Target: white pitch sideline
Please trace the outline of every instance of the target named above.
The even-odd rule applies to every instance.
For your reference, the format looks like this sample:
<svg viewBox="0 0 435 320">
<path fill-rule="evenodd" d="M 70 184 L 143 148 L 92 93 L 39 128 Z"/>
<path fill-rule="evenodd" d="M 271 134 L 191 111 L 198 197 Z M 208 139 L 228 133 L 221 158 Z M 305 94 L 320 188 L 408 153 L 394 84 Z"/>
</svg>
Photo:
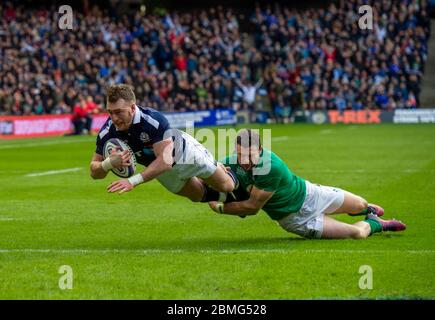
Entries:
<svg viewBox="0 0 435 320">
<path fill-rule="evenodd" d="M 272 141 L 278 142 L 276 141 L 286 141 L 290 138 L 287 136 L 276 136 L 278 137 L 274 137 L 273 136 Z"/>
<path fill-rule="evenodd" d="M 78 168 L 73 168 L 58 170 L 53 170 L 41 172 L 35 173 L 26 174 L 27 177 L 33 177 L 42 176 L 59 174 L 71 172 L 74 172 L 82 170 L 84 168 L 80 168 L 76 167 Z"/>
<path fill-rule="evenodd" d="M 62 138 L 62 140 L 57 139 L 55 140 L 42 141 L 32 142 L 19 142 L 21 140 L 13 140 L 18 142 L 15 142 L 10 144 L 0 144 L 0 149 L 10 149 L 19 148 L 34 147 L 47 146 L 61 144 L 82 143 L 86 143 L 90 142 L 95 141 L 96 137 L 88 137 L 84 138 L 80 136 L 80 139 L 75 139 L 67 137 Z"/>
<path fill-rule="evenodd" d="M 162 254 L 166 253 L 171 254 L 196 253 L 206 254 L 213 253 L 227 254 L 244 253 L 325 253 L 333 253 L 356 254 L 372 254 L 395 253 L 400 254 L 404 253 L 413 254 L 434 254 L 435 250 L 356 250 L 336 249 L 338 250 L 330 249 L 307 249 L 303 250 L 293 249 L 285 250 L 287 249 L 201 249 L 197 250 L 191 249 L 80 249 L 76 248 L 66 249 L 36 249 L 25 248 L 21 249 L 0 249 L 0 253 L 36 253 L 75 254 L 108 254 L 115 253 L 148 254 Z"/>
</svg>

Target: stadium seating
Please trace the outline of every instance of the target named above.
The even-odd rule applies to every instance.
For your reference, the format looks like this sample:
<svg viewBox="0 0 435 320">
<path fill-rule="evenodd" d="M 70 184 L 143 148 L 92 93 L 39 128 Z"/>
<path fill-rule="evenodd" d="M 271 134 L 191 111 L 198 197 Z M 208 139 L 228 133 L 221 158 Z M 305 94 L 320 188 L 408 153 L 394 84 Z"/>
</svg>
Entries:
<svg viewBox="0 0 435 320">
<path fill-rule="evenodd" d="M 362 30 L 358 28 L 358 8 L 362 1 L 342 1 L 342 6 L 333 3 L 322 9 L 297 10 L 276 5 L 256 6 L 248 18 L 254 31 L 245 35 L 240 28 L 241 17 L 236 10 L 221 7 L 192 12 L 147 13 L 116 17 L 103 8 L 94 7 L 86 14 L 75 11 L 74 32 L 57 28 L 59 14 L 56 7 L 29 9 L 6 2 L 0 5 L 0 115 L 18 115 L 71 113 L 80 101 L 89 95 L 98 104 L 103 104 L 105 86 L 118 82 L 131 83 L 134 87 L 140 104 L 150 106 L 162 111 L 183 111 L 228 108 L 269 111 L 280 117 L 288 116 L 289 111 L 299 109 L 320 110 L 414 108 L 419 106 L 420 83 L 427 57 L 427 42 L 430 31 L 427 6 L 425 2 L 414 0 L 396 2 L 375 1 L 374 30 Z"/>
</svg>

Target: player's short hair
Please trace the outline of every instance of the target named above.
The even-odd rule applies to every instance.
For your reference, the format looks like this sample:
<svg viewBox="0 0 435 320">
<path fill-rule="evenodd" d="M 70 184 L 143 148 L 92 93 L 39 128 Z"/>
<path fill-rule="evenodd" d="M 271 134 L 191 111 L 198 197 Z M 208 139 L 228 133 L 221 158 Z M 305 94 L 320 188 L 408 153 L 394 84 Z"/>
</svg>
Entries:
<svg viewBox="0 0 435 320">
<path fill-rule="evenodd" d="M 259 133 L 250 129 L 242 129 L 238 134 L 236 140 L 237 145 L 239 145 L 245 148 L 248 147 L 254 147 L 261 148 L 261 142 Z"/>
<path fill-rule="evenodd" d="M 112 85 L 107 88 L 107 102 L 110 103 L 114 103 L 118 101 L 119 99 L 123 99 L 126 101 L 132 102 L 136 102 L 135 93 L 134 95 L 133 87 L 129 85 L 125 84 L 114 84 L 116 85 Z"/>
</svg>

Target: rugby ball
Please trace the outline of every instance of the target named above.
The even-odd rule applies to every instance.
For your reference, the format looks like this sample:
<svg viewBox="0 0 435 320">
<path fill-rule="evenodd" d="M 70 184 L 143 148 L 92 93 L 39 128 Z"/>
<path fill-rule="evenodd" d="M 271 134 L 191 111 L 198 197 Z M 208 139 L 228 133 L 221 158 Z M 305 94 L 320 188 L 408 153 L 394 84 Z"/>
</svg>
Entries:
<svg viewBox="0 0 435 320">
<path fill-rule="evenodd" d="M 122 178 L 127 178 L 131 176 L 135 173 L 136 167 L 136 158 L 130 146 L 121 140 L 116 138 L 111 138 L 104 144 L 103 155 L 104 159 L 106 159 L 112 153 L 112 149 L 118 152 L 122 152 L 125 150 L 129 150 L 131 155 L 131 165 L 127 167 L 117 168 L 110 169 L 114 174 Z"/>
</svg>

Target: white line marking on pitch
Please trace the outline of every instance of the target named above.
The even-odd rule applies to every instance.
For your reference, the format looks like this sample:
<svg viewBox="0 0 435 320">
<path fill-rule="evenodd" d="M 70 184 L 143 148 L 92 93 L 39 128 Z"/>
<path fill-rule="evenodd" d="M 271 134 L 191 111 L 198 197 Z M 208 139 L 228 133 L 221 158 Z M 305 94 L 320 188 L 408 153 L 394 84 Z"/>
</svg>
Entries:
<svg viewBox="0 0 435 320">
<path fill-rule="evenodd" d="M 58 144 L 82 143 L 86 142 L 90 142 L 95 140 L 95 138 L 91 139 L 93 140 L 88 139 L 74 140 L 66 140 L 46 141 L 42 142 L 22 143 L 23 144 L 17 143 L 4 145 L 0 145 L 0 149 L 9 149 L 27 147 L 35 147 L 51 145 Z M 69 138 L 64 138 L 67 139 Z"/>
<path fill-rule="evenodd" d="M 434 254 L 435 250 L 354 250 L 312 249 L 302 250 L 292 249 L 288 250 L 282 249 L 223 249 L 219 250 L 209 249 L 202 249 L 198 250 L 190 249 L 76 249 L 0 249 L 0 253 L 49 253 L 82 254 L 99 254 L 122 253 L 147 254 L 176 253 L 174 254 L 183 253 L 220 253 L 224 254 L 247 253 L 293 253 L 297 252 L 304 253 L 354 253 L 371 254 L 375 253 L 382 254 L 387 252 L 392 253 L 426 254 Z"/>
<path fill-rule="evenodd" d="M 313 136 L 308 136 L 292 136 L 291 137 L 287 136 L 283 136 L 273 137 L 271 140 L 274 142 L 278 142 L 290 140 L 293 141 L 304 141 L 313 142 L 314 140 Z M 317 136 L 316 139 L 319 139 L 320 137 L 321 136 Z"/>
<path fill-rule="evenodd" d="M 273 136 L 272 141 L 285 141 L 289 139 L 289 137 L 287 136 L 280 136 L 276 137 L 274 137 Z"/>
<path fill-rule="evenodd" d="M 29 177 L 33 177 L 50 175 L 66 173 L 70 172 L 74 172 L 82 170 L 82 168 L 69 168 L 71 169 L 55 170 L 47 171 L 43 172 L 27 174 L 26 176 Z"/>
<path fill-rule="evenodd" d="M 323 129 L 325 130 L 321 130 L 320 133 L 321 134 L 328 134 L 332 132 L 332 130 L 328 129 Z"/>
</svg>

